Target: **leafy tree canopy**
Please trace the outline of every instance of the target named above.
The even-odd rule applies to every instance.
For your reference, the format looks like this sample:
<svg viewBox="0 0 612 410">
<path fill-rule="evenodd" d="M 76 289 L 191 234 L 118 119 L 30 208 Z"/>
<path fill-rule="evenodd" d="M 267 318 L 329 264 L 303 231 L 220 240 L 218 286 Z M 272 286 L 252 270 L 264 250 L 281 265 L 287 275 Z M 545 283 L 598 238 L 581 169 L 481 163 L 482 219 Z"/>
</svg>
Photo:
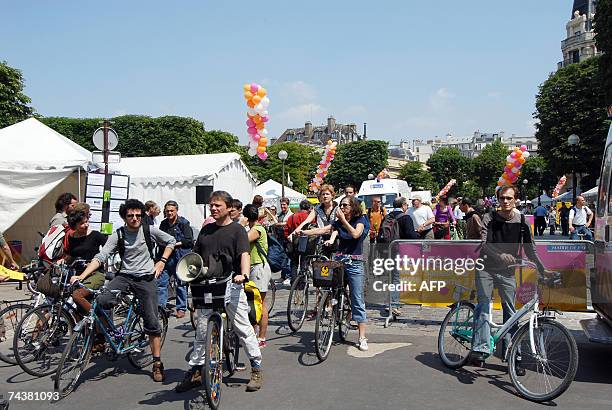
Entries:
<svg viewBox="0 0 612 410">
<path fill-rule="evenodd" d="M 377 174 L 387 166 L 388 154 L 388 142 L 377 140 L 367 140 L 363 141 L 357 141 L 339 145 L 335 156 L 324 182 L 331 184 L 338 190 L 349 184 L 355 185 L 358 189 L 363 181 L 367 180 L 369 174 Z"/>
<path fill-rule="evenodd" d="M 598 0 L 594 21 L 594 30 L 596 33 L 595 39 L 598 50 L 604 53 L 600 58 L 599 65 L 603 79 L 604 87 L 606 94 L 606 101 L 608 105 L 612 104 L 612 0 Z"/>
<path fill-rule="evenodd" d="M 24 86 L 24 82 L 21 71 L 11 67 L 4 61 L 0 61 L 0 128 L 6 127 L 28 118 L 33 114 L 33 109 L 30 105 L 31 99 L 23 93 Z"/>
<path fill-rule="evenodd" d="M 431 194 L 436 195 L 451 179 L 455 179 L 457 182 L 448 193 L 451 195 L 461 195 L 461 190 L 465 181 L 471 180 L 472 172 L 472 164 L 470 159 L 463 156 L 457 148 L 441 148 L 431 155 L 427 162 L 428 166 L 436 187 Z"/>
<path fill-rule="evenodd" d="M 473 181 L 481 190 L 482 196 L 489 196 L 493 195 L 498 178 L 502 175 L 507 156 L 509 152 L 508 148 L 499 140 L 496 140 L 492 143 L 487 145 L 477 157 L 473 159 Z"/>
<path fill-rule="evenodd" d="M 420 162 L 408 162 L 400 169 L 399 178 L 405 180 L 413 190 L 435 190 L 437 188 L 430 173 L 426 170 Z"/>
</svg>

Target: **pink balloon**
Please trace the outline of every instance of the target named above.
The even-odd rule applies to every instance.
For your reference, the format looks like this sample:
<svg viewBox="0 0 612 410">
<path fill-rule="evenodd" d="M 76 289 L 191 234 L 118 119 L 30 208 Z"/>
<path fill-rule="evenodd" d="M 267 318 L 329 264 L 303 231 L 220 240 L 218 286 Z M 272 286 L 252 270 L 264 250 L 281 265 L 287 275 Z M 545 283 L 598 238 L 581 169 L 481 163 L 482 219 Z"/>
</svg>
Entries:
<svg viewBox="0 0 612 410">
<path fill-rule="evenodd" d="M 513 159 L 517 157 L 517 153 L 516 152 L 512 152 L 510 155 Z"/>
<path fill-rule="evenodd" d="M 520 148 L 522 152 L 525 152 L 527 150 L 527 146 L 525 145 L 521 145 Z"/>
<path fill-rule="evenodd" d="M 258 153 L 258 157 L 262 160 L 266 160 L 268 157 L 268 153 L 266 152 L 262 153 Z"/>
<path fill-rule="evenodd" d="M 259 141 L 261 137 L 259 134 L 256 134 L 252 136 L 253 140 L 255 141 Z"/>
<path fill-rule="evenodd" d="M 269 116 L 264 116 L 263 118 L 262 116 L 262 121 L 264 122 L 268 122 L 269 118 Z"/>
<path fill-rule="evenodd" d="M 246 125 L 249 127 L 255 127 L 256 125 L 254 121 L 250 119 L 249 118 L 246 122 Z"/>
<path fill-rule="evenodd" d="M 249 127 L 247 130 L 248 134 L 253 135 L 257 134 L 257 129 L 254 127 Z"/>
<path fill-rule="evenodd" d="M 251 86 L 251 91 L 254 95 L 255 94 L 258 92 L 259 87 L 256 83 L 252 83 Z"/>
</svg>

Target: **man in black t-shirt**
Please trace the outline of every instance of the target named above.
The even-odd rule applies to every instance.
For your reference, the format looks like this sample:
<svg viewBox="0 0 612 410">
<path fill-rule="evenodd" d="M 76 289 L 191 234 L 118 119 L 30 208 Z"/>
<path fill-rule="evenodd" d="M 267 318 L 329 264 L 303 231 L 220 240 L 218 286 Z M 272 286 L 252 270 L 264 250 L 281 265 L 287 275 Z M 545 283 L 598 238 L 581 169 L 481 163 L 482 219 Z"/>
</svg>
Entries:
<svg viewBox="0 0 612 410">
<path fill-rule="evenodd" d="M 243 284 L 249 280 L 250 264 L 250 247 L 246 231 L 242 226 L 231 219 L 232 197 L 226 191 L 216 191 L 211 194 L 209 205 L 215 223 L 206 224 L 200 232 L 193 250 L 201 256 L 205 264 L 211 269 L 213 264 L 212 258 L 220 262 L 225 273 L 232 276 L 227 283 L 225 294 L 225 308 L 229 318 L 233 323 L 234 329 L 244 347 L 252 368 L 251 378 L 247 386 L 247 391 L 255 391 L 260 389 L 263 381 L 263 374 L 261 364 L 261 353 L 257 339 L 248 317 L 249 308 Z M 196 334 L 193 350 L 190 357 L 189 364 L 191 368 L 186 374 L 183 381 L 177 385 L 176 392 L 183 392 L 200 385 L 202 381 L 202 366 L 205 362 L 206 341 L 206 328 L 211 309 L 198 308 Z M 204 299 L 202 286 L 194 284 L 192 288 L 194 303 L 197 308 L 198 300 Z"/>
</svg>

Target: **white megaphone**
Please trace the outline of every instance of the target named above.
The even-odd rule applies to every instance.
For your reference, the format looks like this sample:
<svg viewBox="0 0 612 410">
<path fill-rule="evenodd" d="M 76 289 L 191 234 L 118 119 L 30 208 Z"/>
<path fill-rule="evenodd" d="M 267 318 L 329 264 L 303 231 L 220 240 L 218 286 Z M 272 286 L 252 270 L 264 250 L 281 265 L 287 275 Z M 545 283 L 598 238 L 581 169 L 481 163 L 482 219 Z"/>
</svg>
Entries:
<svg viewBox="0 0 612 410">
<path fill-rule="evenodd" d="M 208 267 L 205 267 L 202 257 L 198 253 L 191 252 L 182 257 L 177 264 L 176 273 L 179 280 L 187 283 L 191 282 L 205 280 L 208 276 Z"/>
</svg>

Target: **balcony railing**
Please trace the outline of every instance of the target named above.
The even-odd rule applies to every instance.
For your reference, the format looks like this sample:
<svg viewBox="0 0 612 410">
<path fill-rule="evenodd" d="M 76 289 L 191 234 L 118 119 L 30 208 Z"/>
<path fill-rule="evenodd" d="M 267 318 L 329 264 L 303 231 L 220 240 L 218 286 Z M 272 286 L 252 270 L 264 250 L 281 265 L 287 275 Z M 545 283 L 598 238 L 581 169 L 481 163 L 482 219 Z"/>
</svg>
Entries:
<svg viewBox="0 0 612 410">
<path fill-rule="evenodd" d="M 579 34 L 568 38 L 564 40 L 562 40 L 561 47 L 563 49 L 573 46 L 573 45 L 588 41 L 593 41 L 595 36 L 595 32 L 585 32 L 580 34 Z"/>
</svg>

